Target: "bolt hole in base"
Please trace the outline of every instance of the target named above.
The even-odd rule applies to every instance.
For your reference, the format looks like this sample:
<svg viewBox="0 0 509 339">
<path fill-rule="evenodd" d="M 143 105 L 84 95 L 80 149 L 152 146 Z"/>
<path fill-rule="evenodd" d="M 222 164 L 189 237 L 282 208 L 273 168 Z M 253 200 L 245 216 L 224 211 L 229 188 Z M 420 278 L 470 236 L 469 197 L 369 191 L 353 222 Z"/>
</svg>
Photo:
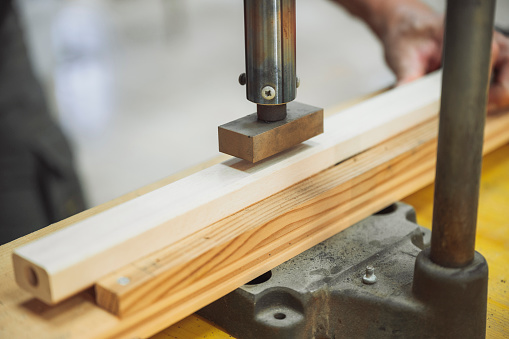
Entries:
<svg viewBox="0 0 509 339">
<path fill-rule="evenodd" d="M 267 281 L 272 277 L 272 272 L 270 271 L 268 271 L 263 274 L 245 284 L 248 285 L 257 285 L 263 283 Z"/>
<path fill-rule="evenodd" d="M 27 272 L 27 279 L 30 285 L 34 287 L 37 287 L 39 283 L 38 277 L 35 270 L 31 267 L 27 267 L 26 274 Z"/>
<path fill-rule="evenodd" d="M 274 316 L 275 319 L 282 320 L 286 318 L 286 314 L 282 313 L 275 313 Z"/>
<path fill-rule="evenodd" d="M 396 211 L 397 209 L 397 205 L 393 203 L 393 204 L 390 205 L 381 210 L 374 214 L 377 215 L 385 215 L 390 214 Z"/>
</svg>

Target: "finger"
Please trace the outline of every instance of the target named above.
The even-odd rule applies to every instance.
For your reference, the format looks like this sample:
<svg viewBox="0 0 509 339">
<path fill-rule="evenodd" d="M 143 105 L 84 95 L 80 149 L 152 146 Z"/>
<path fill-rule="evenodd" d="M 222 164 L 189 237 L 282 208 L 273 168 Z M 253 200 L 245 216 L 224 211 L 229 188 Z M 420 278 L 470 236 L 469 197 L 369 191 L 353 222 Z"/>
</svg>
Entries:
<svg viewBox="0 0 509 339">
<path fill-rule="evenodd" d="M 440 44 L 436 44 L 433 49 L 430 53 L 429 62 L 427 70 L 427 73 L 437 70 L 440 68 L 442 60 L 442 45 Z"/>
<path fill-rule="evenodd" d="M 487 108 L 489 114 L 493 113 L 497 113 L 499 111 L 503 109 L 507 109 L 509 106 L 509 93 L 508 89 L 499 84 L 494 84 L 490 87 L 489 94 L 489 102 Z"/>
<path fill-rule="evenodd" d="M 509 107 L 509 58 L 505 58 L 497 61 L 496 74 L 494 81 L 491 85 L 489 92 L 488 112 L 492 112 L 500 109 Z"/>
<path fill-rule="evenodd" d="M 493 70 L 497 65 L 499 61 L 500 51 L 499 45 L 498 44 L 495 39 L 493 39 L 491 49 L 491 69 Z"/>
<path fill-rule="evenodd" d="M 399 86 L 413 81 L 425 75 L 428 65 L 428 60 L 420 56 L 417 50 L 411 50 L 413 51 L 408 51 L 407 55 L 398 59 L 398 62 L 393 69 L 396 75 L 397 81 L 397 86 Z"/>
</svg>

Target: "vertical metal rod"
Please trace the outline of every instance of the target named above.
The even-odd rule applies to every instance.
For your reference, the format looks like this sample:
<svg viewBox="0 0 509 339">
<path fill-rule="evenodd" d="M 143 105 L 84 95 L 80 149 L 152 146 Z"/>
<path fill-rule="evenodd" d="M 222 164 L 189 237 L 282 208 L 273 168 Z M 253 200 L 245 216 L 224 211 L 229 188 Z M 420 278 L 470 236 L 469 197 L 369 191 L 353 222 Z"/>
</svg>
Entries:
<svg viewBox="0 0 509 339">
<path fill-rule="evenodd" d="M 445 28 L 442 90 L 438 144 L 433 218 L 431 248 L 430 253 L 431 260 L 437 264 L 447 267 L 463 267 L 471 263 L 474 257 L 477 214 L 487 94 L 489 84 L 491 47 L 495 0 L 448 0 Z"/>
<path fill-rule="evenodd" d="M 296 7 L 295 0 L 244 0 L 245 43 L 246 65 L 246 91 L 248 100 L 258 104 L 267 105 L 281 105 L 293 101 L 296 96 Z M 263 95 L 264 89 L 270 89 L 272 95 Z"/>
</svg>

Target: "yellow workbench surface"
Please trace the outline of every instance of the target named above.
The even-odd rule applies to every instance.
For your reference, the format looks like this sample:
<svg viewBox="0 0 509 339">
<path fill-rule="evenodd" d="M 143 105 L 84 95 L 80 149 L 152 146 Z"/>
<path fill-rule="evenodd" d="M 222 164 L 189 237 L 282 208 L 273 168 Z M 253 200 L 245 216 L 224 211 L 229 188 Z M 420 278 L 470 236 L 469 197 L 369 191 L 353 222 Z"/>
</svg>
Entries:
<svg viewBox="0 0 509 339">
<path fill-rule="evenodd" d="M 509 338 L 509 145 L 507 145 L 484 157 L 480 195 L 476 250 L 483 254 L 489 265 L 489 281 L 487 338 Z M 197 316 L 192 315 L 155 335 L 151 339 L 162 339 L 233 338 L 224 332 Z M 433 186 L 431 185 L 402 200 L 416 208 L 418 223 L 421 225 L 431 229 L 433 193 Z"/>
</svg>

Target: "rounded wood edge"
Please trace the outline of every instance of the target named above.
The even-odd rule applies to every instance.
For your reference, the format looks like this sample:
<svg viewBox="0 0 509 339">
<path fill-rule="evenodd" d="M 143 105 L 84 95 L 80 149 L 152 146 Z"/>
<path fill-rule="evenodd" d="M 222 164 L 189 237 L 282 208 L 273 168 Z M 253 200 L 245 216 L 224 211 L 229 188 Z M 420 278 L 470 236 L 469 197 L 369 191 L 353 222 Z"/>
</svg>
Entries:
<svg viewBox="0 0 509 339">
<path fill-rule="evenodd" d="M 19 287 L 30 293 L 38 299 L 49 305 L 52 305 L 56 303 L 51 292 L 49 278 L 47 272 L 42 268 L 30 262 L 21 256 L 14 252 L 13 251 L 12 257 L 15 280 Z"/>
</svg>

